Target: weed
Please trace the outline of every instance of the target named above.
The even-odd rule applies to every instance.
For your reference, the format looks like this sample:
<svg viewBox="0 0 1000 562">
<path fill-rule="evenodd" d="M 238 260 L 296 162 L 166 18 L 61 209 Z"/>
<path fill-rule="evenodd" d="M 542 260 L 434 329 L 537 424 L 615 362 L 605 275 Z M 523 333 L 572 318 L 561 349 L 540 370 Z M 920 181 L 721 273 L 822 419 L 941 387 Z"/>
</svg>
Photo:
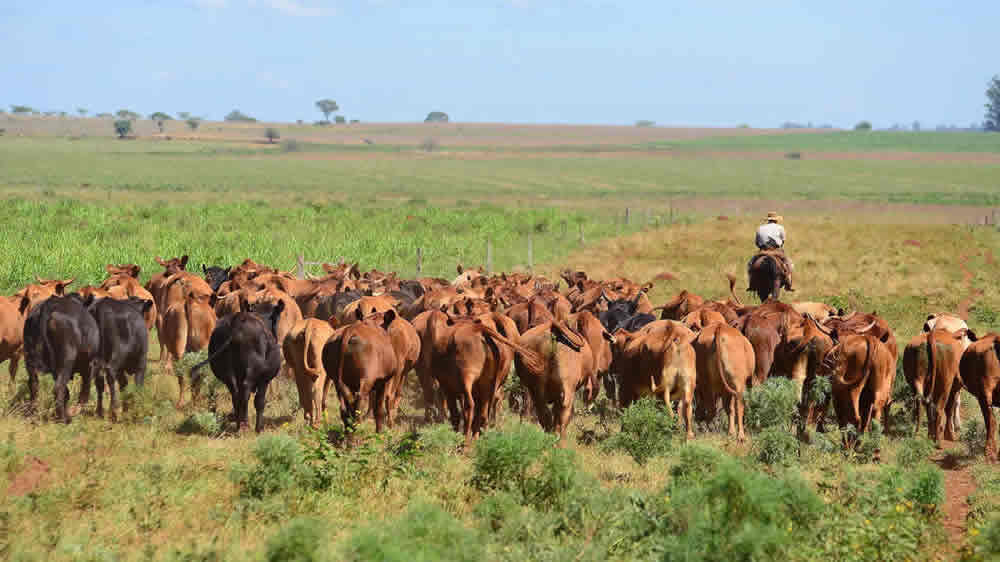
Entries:
<svg viewBox="0 0 1000 562">
<path fill-rule="evenodd" d="M 268 540 L 266 548 L 265 561 L 270 562 L 310 562 L 322 560 L 319 551 L 323 543 L 324 525 L 320 520 L 311 517 L 294 519 Z"/>
<path fill-rule="evenodd" d="M 926 437 L 918 436 L 903 439 L 899 444 L 896 456 L 896 463 L 902 467 L 913 467 L 920 463 L 925 462 L 935 450 L 935 446 L 933 442 Z"/>
<path fill-rule="evenodd" d="M 217 437 L 222 431 L 222 426 L 218 417 L 215 413 L 209 412 L 199 412 L 190 415 L 181 422 L 176 429 L 177 433 L 185 435 L 201 435 L 211 437 Z"/>
<path fill-rule="evenodd" d="M 979 418 L 973 417 L 970 419 L 966 420 L 960 436 L 961 440 L 965 445 L 970 456 L 975 457 L 980 457 L 985 456 L 987 435 L 985 426 Z"/>
<path fill-rule="evenodd" d="M 752 431 L 760 431 L 767 428 L 778 428 L 786 431 L 791 429 L 796 418 L 799 392 L 799 384 L 790 379 L 779 377 L 771 377 L 761 385 L 756 386 L 747 393 L 746 401 L 745 426 Z"/>
<path fill-rule="evenodd" d="M 621 413 L 621 430 L 602 444 L 608 450 L 620 450 L 629 454 L 640 465 L 645 464 L 649 459 L 666 453 L 671 448 L 673 439 L 681 430 L 677 419 L 656 399 L 647 397 L 635 402 Z"/>
<path fill-rule="evenodd" d="M 434 505 L 420 501 L 412 504 L 403 515 L 391 521 L 376 521 L 354 532 L 342 545 L 340 559 L 347 561 L 424 562 L 445 560 L 478 562 L 486 559 L 483 538 L 475 531 L 466 527 L 451 515 Z"/>
<path fill-rule="evenodd" d="M 304 462 L 305 456 L 300 444 L 294 439 L 285 435 L 267 435 L 258 439 L 253 450 L 258 464 L 251 467 L 238 465 L 234 468 L 232 477 L 239 487 L 241 497 L 251 499 L 264 499 L 274 494 L 291 489 L 312 478 Z"/>
<path fill-rule="evenodd" d="M 517 492 L 523 494 L 528 486 L 529 470 L 542 457 L 543 453 L 554 445 L 555 438 L 533 425 L 520 424 L 511 431 L 494 431 L 484 434 L 476 444 L 473 466 L 473 485 L 482 490 L 496 490 Z"/>
<path fill-rule="evenodd" d="M 771 427 L 764 430 L 754 437 L 753 447 L 756 460 L 768 465 L 792 466 L 798 460 L 799 448 L 799 441 L 793 434 L 782 428 Z"/>
</svg>

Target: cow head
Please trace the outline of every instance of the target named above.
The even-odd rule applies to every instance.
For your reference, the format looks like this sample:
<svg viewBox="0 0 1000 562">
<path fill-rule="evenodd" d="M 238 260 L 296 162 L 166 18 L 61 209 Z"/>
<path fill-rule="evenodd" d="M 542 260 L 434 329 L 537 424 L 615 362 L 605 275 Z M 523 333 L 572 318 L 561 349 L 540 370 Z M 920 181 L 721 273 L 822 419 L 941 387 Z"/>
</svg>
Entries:
<svg viewBox="0 0 1000 562">
<path fill-rule="evenodd" d="M 215 266 L 206 267 L 203 263 L 202 267 L 205 280 L 209 284 L 213 291 L 217 291 L 224 282 L 230 279 L 231 267 L 223 268 Z"/>
<path fill-rule="evenodd" d="M 133 264 L 121 264 L 123 265 L 106 264 L 106 270 L 110 277 L 122 276 L 126 276 L 134 278 L 137 278 L 141 270 L 140 266 Z"/>
<path fill-rule="evenodd" d="M 179 258 L 172 258 L 168 260 L 164 260 L 158 256 L 154 258 L 157 263 L 163 266 L 167 275 L 171 275 L 176 273 L 185 269 L 188 259 L 188 255 L 184 255 Z"/>
</svg>

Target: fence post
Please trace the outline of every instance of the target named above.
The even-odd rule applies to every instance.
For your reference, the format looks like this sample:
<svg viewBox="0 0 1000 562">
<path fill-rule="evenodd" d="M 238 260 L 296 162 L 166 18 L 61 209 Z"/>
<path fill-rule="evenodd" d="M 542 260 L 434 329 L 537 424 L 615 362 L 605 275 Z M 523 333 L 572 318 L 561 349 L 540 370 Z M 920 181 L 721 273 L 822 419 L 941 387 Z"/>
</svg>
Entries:
<svg viewBox="0 0 1000 562">
<path fill-rule="evenodd" d="M 491 239 L 488 237 L 486 241 L 486 271 L 487 275 L 492 275 L 493 249 Z"/>
<path fill-rule="evenodd" d="M 416 275 L 419 277 L 422 273 L 423 252 L 421 247 L 417 247 Z"/>
<path fill-rule="evenodd" d="M 579 241 L 581 245 L 585 243 L 585 240 L 583 222 L 579 223 Z"/>
<path fill-rule="evenodd" d="M 529 234 L 527 245 L 527 264 L 529 272 L 533 272 L 533 237 Z"/>
<path fill-rule="evenodd" d="M 304 266 L 304 257 L 302 253 L 297 256 L 296 271 L 296 275 L 297 279 L 302 280 L 304 279 L 304 273 L 305 275 Z"/>
<path fill-rule="evenodd" d="M 672 225 L 674 221 L 674 209 L 671 201 L 669 209 L 669 224 Z"/>
<path fill-rule="evenodd" d="M 624 220 L 626 225 L 630 225 L 630 208 L 626 206 L 625 211 L 625 216 Z"/>
<path fill-rule="evenodd" d="M 562 229 L 561 239 L 565 239 L 567 235 L 567 220 L 563 219 L 561 223 Z"/>
<path fill-rule="evenodd" d="M 997 218 L 1000 213 L 1000 210 L 996 209 L 993 209 L 992 213 L 993 219 L 993 223 L 997 230 L 1000 231 L 1000 222 L 998 222 Z"/>
</svg>

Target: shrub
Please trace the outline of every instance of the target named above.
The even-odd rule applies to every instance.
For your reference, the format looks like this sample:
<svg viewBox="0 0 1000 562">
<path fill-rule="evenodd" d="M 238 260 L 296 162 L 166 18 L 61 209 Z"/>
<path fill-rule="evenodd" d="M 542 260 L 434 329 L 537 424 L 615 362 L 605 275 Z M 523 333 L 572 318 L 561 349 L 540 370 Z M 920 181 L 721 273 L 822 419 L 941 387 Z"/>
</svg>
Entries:
<svg viewBox="0 0 1000 562">
<path fill-rule="evenodd" d="M 935 450 L 935 446 L 933 442 L 925 437 L 911 437 L 901 440 L 896 456 L 896 461 L 899 466 L 904 467 L 911 467 L 923 462 L 926 462 L 928 458 Z"/>
<path fill-rule="evenodd" d="M 287 153 L 292 152 L 298 152 L 302 150 L 302 145 L 297 140 L 293 139 L 289 139 L 282 142 L 281 147 L 282 151 Z"/>
<path fill-rule="evenodd" d="M 747 428 L 754 432 L 773 427 L 778 428 L 791 429 L 797 416 L 797 408 L 799 391 L 799 385 L 793 380 L 781 377 L 773 377 L 766 380 L 764 384 L 756 386 L 748 392 L 746 403 L 745 423 Z"/>
<path fill-rule="evenodd" d="M 300 518 L 292 521 L 268 540 L 265 559 L 269 562 L 306 562 L 317 561 L 322 559 L 318 551 L 323 541 L 324 525 L 321 521 L 313 518 Z"/>
<path fill-rule="evenodd" d="M 269 435 L 258 438 L 254 450 L 257 463 L 254 467 L 236 466 L 231 477 L 239 485 L 241 498 L 263 499 L 276 493 L 288 490 L 311 479 L 312 475 L 308 470 L 302 448 L 297 441 L 286 435 Z"/>
<path fill-rule="evenodd" d="M 536 475 L 525 482 L 525 503 L 532 505 L 541 510 L 563 507 L 580 482 L 580 472 L 577 467 L 575 451 L 562 449 L 550 449 L 544 458 Z"/>
<path fill-rule="evenodd" d="M 969 455 L 975 457 L 980 457 L 985 455 L 987 434 L 985 428 L 985 426 L 979 418 L 974 417 L 965 421 L 961 436 L 962 442 L 966 445 Z"/>
<path fill-rule="evenodd" d="M 336 124 L 342 124 L 346 123 L 346 119 L 345 117 L 341 115 L 337 115 L 334 120 Z"/>
<path fill-rule="evenodd" d="M 655 122 L 651 120 L 638 120 L 635 122 L 635 126 L 638 127 L 642 128 L 647 127 L 651 127 L 655 125 Z"/>
<path fill-rule="evenodd" d="M 188 118 L 185 122 L 188 127 L 193 131 L 197 129 L 198 128 L 200 124 L 200 120 L 196 118 Z"/>
<path fill-rule="evenodd" d="M 273 144 L 276 139 L 280 138 L 280 133 L 277 129 L 272 127 L 268 127 L 265 131 L 264 135 L 268 142 Z"/>
<path fill-rule="evenodd" d="M 424 562 L 443 560 L 478 562 L 488 559 L 484 546 L 486 541 L 475 531 L 465 526 L 451 515 L 434 505 L 422 501 L 411 505 L 401 517 L 390 521 L 376 521 L 352 534 L 341 547 L 340 559 L 349 561 Z"/>
<path fill-rule="evenodd" d="M 495 431 L 484 434 L 476 444 L 473 465 L 473 485 L 482 490 L 500 490 L 521 492 L 525 491 L 529 468 L 541 458 L 542 454 L 554 444 L 555 437 L 541 431 L 538 427 L 528 424 L 521 424 L 509 431 Z"/>
<path fill-rule="evenodd" d="M 621 431 L 604 442 L 607 450 L 620 450 L 629 454 L 639 465 L 644 464 L 651 458 L 664 454 L 671 448 L 672 440 L 679 432 L 679 421 L 666 409 L 670 406 L 664 405 L 654 398 L 647 397 L 633 403 L 621 413 Z"/>
<path fill-rule="evenodd" d="M 154 424 L 170 416 L 175 410 L 173 403 L 169 400 L 157 396 L 150 380 L 147 378 L 146 384 L 140 386 L 133 384 L 128 385 L 121 394 L 123 407 L 122 420 L 138 423 Z"/>
<path fill-rule="evenodd" d="M 756 460 L 768 465 L 777 465 L 790 466 L 797 461 L 799 449 L 799 440 L 785 428 L 771 427 L 766 429 L 754 438 L 753 446 Z"/>
<path fill-rule="evenodd" d="M 670 473 L 673 478 L 679 480 L 689 480 L 693 482 L 700 482 L 716 472 L 721 465 L 728 460 L 724 453 L 713 447 L 691 441 L 679 449 L 678 463 L 670 468 Z"/>
<path fill-rule="evenodd" d="M 426 123 L 437 122 L 446 123 L 449 121 L 449 117 L 446 113 L 439 111 L 431 111 L 427 116 L 424 121 Z"/>
<path fill-rule="evenodd" d="M 942 504 L 944 499 L 944 481 L 942 471 L 935 466 L 922 462 L 919 467 L 910 473 L 912 480 L 905 493 L 906 498 L 921 506 L 932 511 Z"/>
<path fill-rule="evenodd" d="M 995 517 L 982 527 L 974 529 L 974 537 L 968 550 L 965 558 L 971 560 L 995 560 L 1000 558 L 1000 517 Z"/>
<path fill-rule="evenodd" d="M 190 415 L 179 424 L 176 431 L 181 434 L 186 435 L 201 435 L 211 437 L 215 437 L 221 434 L 222 430 L 222 426 L 216 414 L 209 412 L 199 412 Z"/>
<path fill-rule="evenodd" d="M 801 159 L 802 155 L 801 152 L 795 151 L 791 152 L 788 152 L 783 156 L 787 159 L 792 159 L 797 160 Z"/>
<path fill-rule="evenodd" d="M 230 112 L 224 117 L 225 121 L 252 122 L 256 122 L 256 119 L 250 116 L 243 113 L 237 109 Z"/>
<path fill-rule="evenodd" d="M 868 121 L 861 121 L 855 125 L 854 130 L 857 131 L 872 131 L 872 124 Z"/>
<path fill-rule="evenodd" d="M 434 457 L 438 457 L 448 454 L 454 454 L 463 441 L 462 435 L 454 431 L 450 425 L 445 423 L 441 423 L 421 428 L 420 441 L 425 454 Z"/>
<path fill-rule="evenodd" d="M 878 462 L 880 459 L 880 453 L 883 435 L 883 428 L 881 423 L 877 420 L 871 420 L 868 432 L 861 436 L 857 443 L 854 458 L 857 462 L 865 463 Z"/>
</svg>

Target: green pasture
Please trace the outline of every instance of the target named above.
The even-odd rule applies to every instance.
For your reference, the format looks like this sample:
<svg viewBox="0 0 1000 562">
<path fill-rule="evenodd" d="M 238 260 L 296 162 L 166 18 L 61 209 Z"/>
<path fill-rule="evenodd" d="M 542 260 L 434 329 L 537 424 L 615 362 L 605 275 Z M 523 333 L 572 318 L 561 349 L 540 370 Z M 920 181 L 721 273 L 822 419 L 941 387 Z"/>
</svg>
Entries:
<svg viewBox="0 0 1000 562">
<path fill-rule="evenodd" d="M 727 150 L 746 150 L 799 151 L 803 152 L 814 151 L 860 152 L 889 151 L 956 153 L 1000 153 L 1000 134 L 975 132 L 914 131 L 832 131 L 789 135 L 716 136 L 684 141 L 651 142 L 650 147 L 698 150 L 712 149 Z"/>
<path fill-rule="evenodd" d="M 1000 204 L 1000 164 L 953 162 L 782 159 L 710 158 L 622 153 L 588 156 L 543 157 L 513 154 L 477 158 L 412 151 L 390 156 L 372 149 L 352 148 L 348 156 L 327 158 L 312 152 L 283 153 L 279 147 L 261 149 L 232 143 L 183 143 L 179 142 L 0 138 L 0 195 L 31 198 L 52 195 L 86 199 L 143 202 L 205 201 L 222 203 L 256 198 L 282 205 L 312 201 L 340 201 L 352 206 L 362 202 L 421 200 L 447 204 L 486 201 L 507 207 L 553 205 L 620 211 L 626 205 L 666 207 L 671 199 L 681 197 L 816 200 L 851 200 L 880 203 L 933 203 L 989 206 Z"/>
</svg>

